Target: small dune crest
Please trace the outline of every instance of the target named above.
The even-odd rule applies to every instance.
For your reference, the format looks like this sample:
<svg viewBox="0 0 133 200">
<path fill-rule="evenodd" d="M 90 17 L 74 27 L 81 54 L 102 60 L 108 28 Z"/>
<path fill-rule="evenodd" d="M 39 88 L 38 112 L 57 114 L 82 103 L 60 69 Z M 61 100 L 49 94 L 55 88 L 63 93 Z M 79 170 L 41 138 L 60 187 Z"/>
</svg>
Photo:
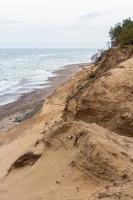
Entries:
<svg viewBox="0 0 133 200">
<path fill-rule="evenodd" d="M 43 154 L 36 154 L 32 152 L 28 152 L 22 155 L 18 158 L 17 159 L 11 166 L 8 171 L 8 175 L 12 170 L 21 168 L 26 166 L 30 166 L 34 165 L 41 156 Z"/>
</svg>

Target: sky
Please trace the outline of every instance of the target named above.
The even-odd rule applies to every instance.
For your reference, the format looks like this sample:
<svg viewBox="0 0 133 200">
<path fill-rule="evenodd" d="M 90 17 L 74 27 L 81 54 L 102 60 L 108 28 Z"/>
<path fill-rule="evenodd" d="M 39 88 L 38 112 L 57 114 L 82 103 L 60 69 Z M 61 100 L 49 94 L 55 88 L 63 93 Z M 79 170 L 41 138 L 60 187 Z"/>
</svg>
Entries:
<svg viewBox="0 0 133 200">
<path fill-rule="evenodd" d="M 131 17 L 133 20 L 133 0 L 0 0 L 0 48 L 100 48 L 105 47 L 107 42 L 109 41 L 108 32 L 110 27 L 126 18 Z"/>
</svg>

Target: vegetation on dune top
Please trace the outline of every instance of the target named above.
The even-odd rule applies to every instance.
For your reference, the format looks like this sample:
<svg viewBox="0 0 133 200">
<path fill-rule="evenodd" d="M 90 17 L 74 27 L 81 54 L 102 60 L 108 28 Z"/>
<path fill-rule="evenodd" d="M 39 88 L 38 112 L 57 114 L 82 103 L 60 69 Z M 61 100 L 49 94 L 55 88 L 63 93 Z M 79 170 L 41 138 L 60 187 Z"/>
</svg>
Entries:
<svg viewBox="0 0 133 200">
<path fill-rule="evenodd" d="M 132 22 L 131 18 L 130 18 L 123 20 L 122 23 L 117 23 L 113 28 L 112 26 L 109 32 L 109 36 L 111 37 L 111 39 L 112 46 L 120 46 L 129 45 L 133 45 L 133 20 Z"/>
<path fill-rule="evenodd" d="M 124 19 L 121 23 L 117 23 L 113 28 L 112 26 L 109 32 L 109 35 L 111 39 L 111 45 L 110 47 L 110 42 L 107 43 L 107 48 L 105 49 L 99 49 L 97 53 L 92 56 L 91 59 L 92 63 L 97 64 L 100 60 L 101 62 L 101 60 L 106 53 L 107 51 L 108 53 L 108 47 L 109 49 L 113 47 L 118 47 L 122 48 L 128 45 L 133 45 L 133 20 L 130 19 L 132 18 L 126 18 L 128 19 Z"/>
</svg>

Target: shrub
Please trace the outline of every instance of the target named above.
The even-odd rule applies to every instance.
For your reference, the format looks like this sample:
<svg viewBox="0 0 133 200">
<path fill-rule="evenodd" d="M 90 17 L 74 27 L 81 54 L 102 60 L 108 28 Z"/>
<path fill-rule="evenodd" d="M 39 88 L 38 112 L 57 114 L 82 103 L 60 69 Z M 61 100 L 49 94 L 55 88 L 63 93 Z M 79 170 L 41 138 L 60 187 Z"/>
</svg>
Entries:
<svg viewBox="0 0 133 200">
<path fill-rule="evenodd" d="M 105 53 L 105 50 L 99 49 L 97 53 L 96 53 L 90 58 L 93 64 L 94 63 L 95 64 L 99 62 L 99 60 L 100 62 L 102 58 L 104 53 Z"/>
<path fill-rule="evenodd" d="M 133 20 L 132 22 L 131 18 L 129 18 L 124 20 L 123 19 L 122 23 L 118 23 L 113 27 L 110 29 L 109 34 L 111 38 L 112 46 L 117 46 L 121 45 L 119 46 L 128 45 L 133 45 Z"/>
</svg>

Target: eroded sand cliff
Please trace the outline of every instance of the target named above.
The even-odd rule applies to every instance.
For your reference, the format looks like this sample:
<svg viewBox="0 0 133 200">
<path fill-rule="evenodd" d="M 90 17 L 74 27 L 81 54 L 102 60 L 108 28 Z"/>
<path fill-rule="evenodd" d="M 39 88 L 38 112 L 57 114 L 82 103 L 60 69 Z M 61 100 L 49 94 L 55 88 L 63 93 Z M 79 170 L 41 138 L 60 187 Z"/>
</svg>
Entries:
<svg viewBox="0 0 133 200">
<path fill-rule="evenodd" d="M 85 68 L 79 72 L 68 82 L 57 89 L 55 93 L 46 99 L 41 111 L 32 118 L 20 124 L 4 134 L 0 136 L 0 200 L 71 200 L 96 200 L 101 199 L 106 200 L 119 199 L 124 200 L 133 199 L 133 190 L 132 192 L 133 183 L 133 111 L 133 48 L 129 47 L 125 49 L 112 49 L 106 52 L 97 64 Z"/>
</svg>

